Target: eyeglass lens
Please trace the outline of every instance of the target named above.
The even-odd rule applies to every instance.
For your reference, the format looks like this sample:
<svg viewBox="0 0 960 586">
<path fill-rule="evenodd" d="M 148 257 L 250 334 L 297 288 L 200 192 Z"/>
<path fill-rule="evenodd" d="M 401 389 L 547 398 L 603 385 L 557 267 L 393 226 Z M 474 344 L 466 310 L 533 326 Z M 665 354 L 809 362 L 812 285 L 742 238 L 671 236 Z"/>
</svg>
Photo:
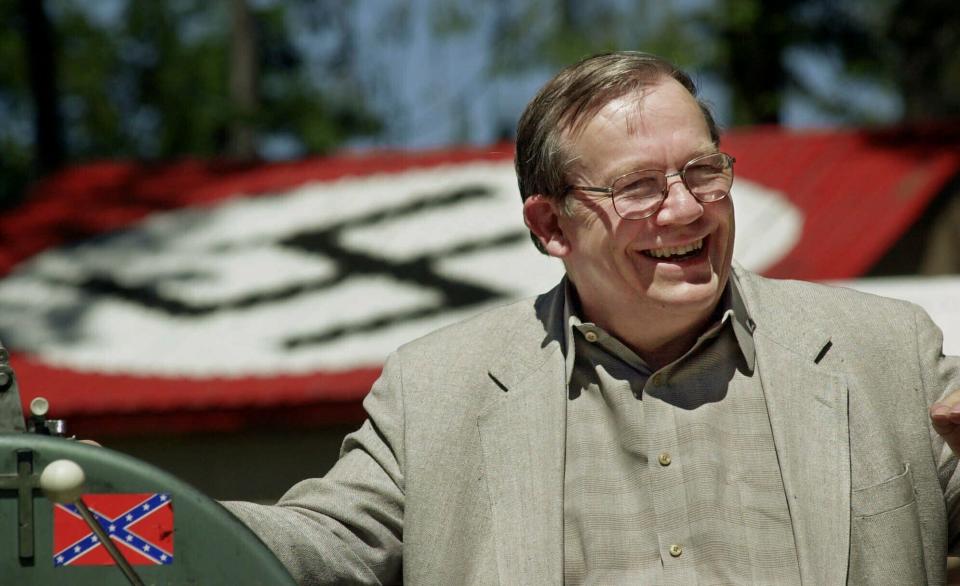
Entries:
<svg viewBox="0 0 960 586">
<path fill-rule="evenodd" d="M 646 217 L 655 213 L 666 194 L 667 176 L 662 170 L 646 170 L 631 173 L 620 178 L 613 184 L 613 200 L 617 213 L 627 219 Z M 682 179 L 687 189 L 701 202 L 713 202 L 724 198 L 729 193 L 733 179 L 732 159 L 723 153 L 718 153 L 695 159 L 686 164 L 680 173 Z"/>
</svg>

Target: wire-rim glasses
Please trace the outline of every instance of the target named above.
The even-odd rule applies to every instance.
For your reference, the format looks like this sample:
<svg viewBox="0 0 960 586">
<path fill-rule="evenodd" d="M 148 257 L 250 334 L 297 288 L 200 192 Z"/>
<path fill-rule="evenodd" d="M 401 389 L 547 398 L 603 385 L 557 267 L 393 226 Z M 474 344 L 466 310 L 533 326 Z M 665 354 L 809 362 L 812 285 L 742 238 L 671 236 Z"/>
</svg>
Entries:
<svg viewBox="0 0 960 586">
<path fill-rule="evenodd" d="M 580 191 L 604 193 L 611 197 L 615 211 L 622 219 L 635 220 L 650 217 L 658 211 L 668 192 L 668 178 L 679 176 L 686 189 L 701 203 L 712 203 L 723 199 L 728 196 L 734 179 L 733 165 L 736 159 L 726 153 L 718 152 L 695 158 L 686 163 L 681 170 L 669 174 L 657 169 L 646 169 L 629 172 L 614 179 L 610 187 L 600 187 L 571 185 L 566 188 L 565 193 L 574 190 Z"/>
</svg>

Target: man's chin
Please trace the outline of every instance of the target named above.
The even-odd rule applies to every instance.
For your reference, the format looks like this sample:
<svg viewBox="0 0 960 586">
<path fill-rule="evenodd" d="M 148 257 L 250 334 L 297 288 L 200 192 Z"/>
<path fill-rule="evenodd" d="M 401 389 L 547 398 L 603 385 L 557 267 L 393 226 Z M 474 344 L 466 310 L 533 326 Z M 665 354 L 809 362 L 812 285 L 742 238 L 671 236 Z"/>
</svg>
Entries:
<svg viewBox="0 0 960 586">
<path fill-rule="evenodd" d="M 722 287 L 719 278 L 714 274 L 711 278 L 702 282 L 694 281 L 687 281 L 663 283 L 655 283 L 647 290 L 647 296 L 659 306 L 682 313 L 701 312 L 711 312 L 719 301 L 722 294 Z"/>
</svg>

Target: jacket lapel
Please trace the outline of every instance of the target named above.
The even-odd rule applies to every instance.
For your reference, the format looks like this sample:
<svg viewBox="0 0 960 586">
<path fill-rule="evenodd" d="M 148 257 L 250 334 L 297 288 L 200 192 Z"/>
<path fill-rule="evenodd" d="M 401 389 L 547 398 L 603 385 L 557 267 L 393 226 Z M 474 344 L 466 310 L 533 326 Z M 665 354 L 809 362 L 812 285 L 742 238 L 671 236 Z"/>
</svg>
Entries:
<svg viewBox="0 0 960 586">
<path fill-rule="evenodd" d="M 794 532 L 803 584 L 841 584 L 847 581 L 850 523 L 850 494 L 851 480 L 847 383 L 839 367 L 841 362 L 832 350 L 829 336 L 805 323 L 797 300 L 782 299 L 777 291 L 763 297 L 763 282 L 751 278 L 750 286 L 742 288 L 752 316 L 756 319 L 755 341 L 759 374 L 764 393 Z"/>
<path fill-rule="evenodd" d="M 487 485 L 490 497 L 500 583 L 507 584 L 562 583 L 563 495 L 563 473 L 565 442 L 565 381 L 563 351 L 548 317 L 543 314 L 533 333 L 538 339 L 530 346 L 517 344 L 490 373 L 500 387 L 497 398 L 477 417 Z M 563 298 L 556 290 L 546 297 L 547 313 Z M 517 355 L 517 348 L 536 347 L 536 352 Z"/>
</svg>

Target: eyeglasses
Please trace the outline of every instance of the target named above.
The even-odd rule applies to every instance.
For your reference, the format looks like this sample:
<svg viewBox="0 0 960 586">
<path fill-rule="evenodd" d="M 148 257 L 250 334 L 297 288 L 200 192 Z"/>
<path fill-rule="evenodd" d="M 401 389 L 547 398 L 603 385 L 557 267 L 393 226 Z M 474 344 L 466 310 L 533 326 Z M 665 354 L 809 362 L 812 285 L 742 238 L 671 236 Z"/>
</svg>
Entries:
<svg viewBox="0 0 960 586">
<path fill-rule="evenodd" d="M 604 193 L 611 197 L 616 213 L 624 219 L 635 220 L 649 217 L 656 213 L 667 196 L 669 178 L 679 176 L 686 189 L 699 201 L 703 203 L 716 202 L 728 196 L 734 179 L 733 165 L 736 158 L 724 153 L 714 153 L 693 159 L 685 164 L 681 170 L 668 174 L 661 170 L 651 169 L 634 171 L 617 177 L 609 187 L 597 187 L 570 185 L 565 190 L 565 194 L 573 190 Z"/>
</svg>

